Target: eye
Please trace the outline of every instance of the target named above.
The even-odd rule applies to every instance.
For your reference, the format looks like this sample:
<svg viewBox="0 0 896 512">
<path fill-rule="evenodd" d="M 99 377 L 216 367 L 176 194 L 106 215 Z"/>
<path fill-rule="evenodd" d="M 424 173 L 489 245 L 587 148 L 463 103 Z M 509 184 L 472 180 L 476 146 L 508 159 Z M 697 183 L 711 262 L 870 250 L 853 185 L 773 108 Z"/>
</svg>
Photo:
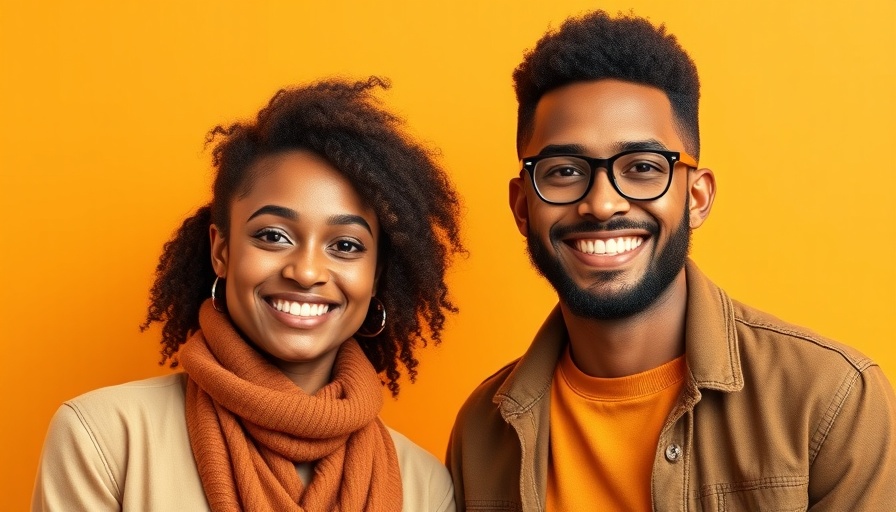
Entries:
<svg viewBox="0 0 896 512">
<path fill-rule="evenodd" d="M 654 165 L 648 162 L 638 162 L 633 165 L 629 170 L 629 172 L 645 173 L 648 172 L 657 171 L 661 170 Z"/>
<path fill-rule="evenodd" d="M 539 161 L 535 166 L 534 179 L 538 187 L 559 187 L 578 186 L 589 178 L 591 171 L 590 167 L 587 162 L 572 156 L 554 156 Z"/>
<path fill-rule="evenodd" d="M 291 242 L 284 232 L 271 228 L 265 228 L 256 233 L 253 237 L 261 241 L 272 244 L 290 244 Z"/>
<path fill-rule="evenodd" d="M 578 177 L 585 176 L 585 171 L 581 168 L 575 165 L 569 164 L 554 164 L 556 165 L 551 165 L 545 170 L 544 175 L 545 178 L 559 178 Z"/>
<path fill-rule="evenodd" d="M 670 170 L 667 161 L 658 161 L 650 155 L 636 154 L 617 161 L 614 165 L 614 171 L 618 177 L 635 180 L 652 179 L 658 179 L 667 176 Z"/>
<path fill-rule="evenodd" d="M 575 167 L 571 166 L 557 166 L 549 170 L 547 174 L 556 176 L 561 177 L 565 177 L 582 176 L 584 173 L 579 169 Z"/>
<path fill-rule="evenodd" d="M 331 248 L 336 251 L 342 253 L 361 253 L 366 251 L 366 247 L 359 242 L 352 240 L 345 239 L 334 242 L 331 246 Z"/>
</svg>

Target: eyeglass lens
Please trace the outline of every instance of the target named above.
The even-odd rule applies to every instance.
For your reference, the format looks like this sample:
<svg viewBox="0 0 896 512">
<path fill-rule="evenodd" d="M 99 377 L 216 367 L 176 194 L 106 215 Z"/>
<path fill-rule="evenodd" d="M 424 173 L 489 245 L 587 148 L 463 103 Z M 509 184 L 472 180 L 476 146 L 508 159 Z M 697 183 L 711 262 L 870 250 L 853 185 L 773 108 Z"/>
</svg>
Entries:
<svg viewBox="0 0 896 512">
<path fill-rule="evenodd" d="M 669 160 L 665 155 L 649 152 L 637 152 L 617 156 L 612 163 L 612 176 L 619 191 L 632 199 L 650 199 L 662 194 L 668 185 L 671 168 Z M 536 163 L 533 175 L 536 188 L 545 200 L 560 203 L 575 202 L 581 199 L 587 194 L 593 171 L 589 163 L 583 159 L 572 156 L 556 156 L 542 159 Z"/>
</svg>

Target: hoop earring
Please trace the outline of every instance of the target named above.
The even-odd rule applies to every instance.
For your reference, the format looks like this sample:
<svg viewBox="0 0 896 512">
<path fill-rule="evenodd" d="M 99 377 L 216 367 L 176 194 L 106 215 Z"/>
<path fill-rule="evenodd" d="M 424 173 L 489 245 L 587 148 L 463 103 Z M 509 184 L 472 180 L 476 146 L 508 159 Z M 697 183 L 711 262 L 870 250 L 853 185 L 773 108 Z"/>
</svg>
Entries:
<svg viewBox="0 0 896 512">
<path fill-rule="evenodd" d="M 226 311 L 219 307 L 217 303 L 216 292 L 216 287 L 219 281 L 220 277 L 217 275 L 212 285 L 211 294 L 212 305 L 216 311 L 223 313 Z"/>
<path fill-rule="evenodd" d="M 383 332 L 386 324 L 386 311 L 384 305 L 380 299 L 372 297 L 369 309 L 363 323 L 355 335 L 367 338 L 371 338 L 376 336 Z M 372 323 L 376 326 L 373 328 L 364 328 L 368 323 Z"/>
</svg>

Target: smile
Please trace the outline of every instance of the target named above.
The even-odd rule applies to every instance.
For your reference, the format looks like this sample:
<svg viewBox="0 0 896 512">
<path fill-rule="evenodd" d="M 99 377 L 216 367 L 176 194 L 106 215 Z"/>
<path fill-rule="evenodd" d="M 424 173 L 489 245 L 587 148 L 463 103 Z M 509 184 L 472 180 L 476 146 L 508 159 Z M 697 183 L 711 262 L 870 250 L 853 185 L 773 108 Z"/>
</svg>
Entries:
<svg viewBox="0 0 896 512">
<path fill-rule="evenodd" d="M 309 303 L 290 301 L 279 299 L 270 300 L 270 304 L 277 310 L 294 316 L 305 317 L 315 317 L 324 315 L 329 311 L 330 305 L 326 304 Z"/>
<path fill-rule="evenodd" d="M 642 244 L 643 240 L 641 237 L 620 237 L 609 239 L 595 239 L 591 240 L 585 239 L 579 239 L 574 241 L 575 248 L 582 253 L 589 254 L 606 255 L 610 256 L 620 254 L 634 250 Z"/>
</svg>

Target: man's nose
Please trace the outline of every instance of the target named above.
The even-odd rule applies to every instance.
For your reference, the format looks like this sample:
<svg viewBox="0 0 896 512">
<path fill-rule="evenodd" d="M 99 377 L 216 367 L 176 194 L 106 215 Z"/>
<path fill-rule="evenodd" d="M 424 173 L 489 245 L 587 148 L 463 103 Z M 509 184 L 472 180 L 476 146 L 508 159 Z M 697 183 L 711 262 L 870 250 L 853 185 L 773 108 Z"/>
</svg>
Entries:
<svg viewBox="0 0 896 512">
<path fill-rule="evenodd" d="M 578 213 L 582 216 L 591 216 L 602 222 L 608 220 L 614 216 L 627 213 L 631 207 L 628 200 L 619 194 L 610 181 L 609 173 L 603 169 L 595 169 L 596 175 L 591 188 L 584 198 L 577 203 Z"/>
</svg>

